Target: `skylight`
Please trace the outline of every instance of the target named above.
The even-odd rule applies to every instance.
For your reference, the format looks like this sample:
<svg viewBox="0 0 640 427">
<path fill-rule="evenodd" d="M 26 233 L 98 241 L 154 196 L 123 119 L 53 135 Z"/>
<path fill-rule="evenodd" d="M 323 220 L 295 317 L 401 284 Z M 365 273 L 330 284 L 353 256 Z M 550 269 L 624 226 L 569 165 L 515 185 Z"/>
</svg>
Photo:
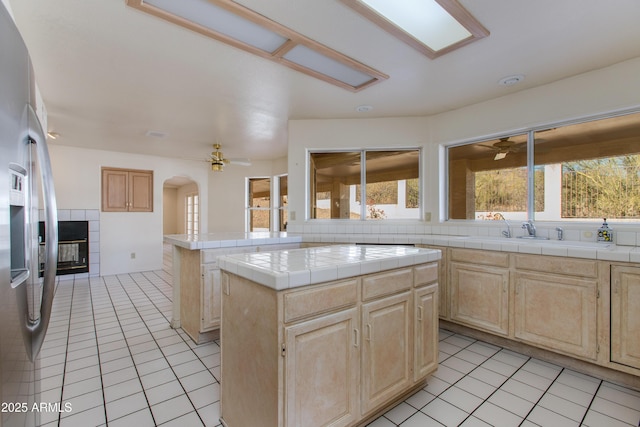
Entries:
<svg viewBox="0 0 640 427">
<path fill-rule="evenodd" d="M 429 57 L 434 58 L 458 48 L 478 39 L 488 36 L 489 32 L 456 0 L 340 0 L 345 4 L 353 9 L 385 30 Z"/>
<path fill-rule="evenodd" d="M 281 64 L 298 71 L 354 92 L 361 90 L 389 77 L 388 76 L 349 57 L 289 29 L 231 0 L 127 0 L 127 5 L 217 40 Z"/>
</svg>

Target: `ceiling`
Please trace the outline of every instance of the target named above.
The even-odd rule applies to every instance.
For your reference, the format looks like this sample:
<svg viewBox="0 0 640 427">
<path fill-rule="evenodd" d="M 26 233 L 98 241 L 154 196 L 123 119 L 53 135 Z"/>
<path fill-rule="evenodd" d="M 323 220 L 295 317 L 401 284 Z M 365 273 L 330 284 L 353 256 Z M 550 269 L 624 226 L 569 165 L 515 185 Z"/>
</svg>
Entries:
<svg viewBox="0 0 640 427">
<path fill-rule="evenodd" d="M 389 79 L 355 93 L 298 72 L 126 6 L 125 0 L 92 1 L 82 0 L 9 0 L 19 27 L 30 50 L 40 89 L 48 111 L 48 130 L 60 134 L 55 144 L 191 159 L 206 159 L 216 141 L 220 142 L 225 156 L 265 160 L 287 156 L 287 121 L 293 119 L 360 118 L 431 115 L 541 85 L 640 56 L 640 1 L 618 0 L 614 3 L 597 0 L 459 0 L 491 34 L 487 37 L 432 60 L 387 33 L 337 0 L 237 0 L 243 5 L 287 27 L 388 75 Z M 498 80 L 514 74 L 524 74 L 525 80 L 513 86 L 499 86 Z M 359 105 L 372 105 L 372 111 L 356 112 Z M 149 131 L 165 136 L 148 136 Z"/>
</svg>

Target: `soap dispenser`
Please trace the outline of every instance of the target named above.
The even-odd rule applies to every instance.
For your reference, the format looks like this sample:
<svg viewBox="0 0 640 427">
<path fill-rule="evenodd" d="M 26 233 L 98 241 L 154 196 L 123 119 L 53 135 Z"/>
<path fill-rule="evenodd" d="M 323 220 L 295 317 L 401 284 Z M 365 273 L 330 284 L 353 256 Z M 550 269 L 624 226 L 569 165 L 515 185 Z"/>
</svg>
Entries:
<svg viewBox="0 0 640 427">
<path fill-rule="evenodd" d="M 608 224 L 605 217 L 602 225 L 598 230 L 597 237 L 597 241 L 600 242 L 610 243 L 613 242 L 613 231 L 608 225 Z"/>
</svg>

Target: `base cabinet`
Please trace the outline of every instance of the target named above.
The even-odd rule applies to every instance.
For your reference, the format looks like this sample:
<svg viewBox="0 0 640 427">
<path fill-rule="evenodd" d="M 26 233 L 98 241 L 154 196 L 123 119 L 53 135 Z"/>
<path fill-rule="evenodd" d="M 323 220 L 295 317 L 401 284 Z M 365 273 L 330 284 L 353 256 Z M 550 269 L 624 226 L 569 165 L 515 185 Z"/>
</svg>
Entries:
<svg viewBox="0 0 640 427">
<path fill-rule="evenodd" d="M 432 344 L 438 342 L 439 316 L 438 310 L 439 306 L 439 284 L 425 286 L 416 290 L 414 300 L 414 313 L 415 317 L 414 330 L 414 381 L 424 377 L 437 369 L 438 363 L 438 348 Z"/>
<path fill-rule="evenodd" d="M 595 360 L 597 356 L 597 281 L 592 279 L 558 276 L 546 273 L 515 272 L 515 337 L 524 342 L 570 355 Z"/>
<path fill-rule="evenodd" d="M 450 312 L 451 320 L 504 336 L 509 334 L 509 270 L 504 268 L 455 262 L 451 262 L 450 266 L 451 276 L 451 308 Z"/>
<path fill-rule="evenodd" d="M 411 292 L 403 293 L 362 305 L 363 344 L 362 349 L 362 413 L 364 414 L 395 396 L 413 382 L 410 363 L 412 356 L 409 346 L 411 342 Z"/>
<path fill-rule="evenodd" d="M 358 326 L 358 312 L 356 307 L 285 328 L 286 356 L 285 361 L 285 399 L 286 403 L 285 414 L 286 426 L 305 426 L 318 425 L 338 427 L 351 425 L 358 417 L 359 409 L 358 389 L 359 371 L 359 351 L 357 334 Z"/>
<path fill-rule="evenodd" d="M 611 361 L 617 363 L 631 367 L 640 369 L 640 267 L 623 266 L 613 265 L 611 269 Z"/>
<path fill-rule="evenodd" d="M 437 368 L 438 340 L 437 262 L 327 283 L 280 291 L 276 291 L 230 273 L 222 272 L 222 285 L 221 422 L 227 427 L 241 427 L 257 425 L 268 427 L 349 427 L 356 426 L 413 390 L 423 386 L 427 377 Z M 259 414 L 246 409 L 255 407 L 261 410 Z M 261 376 L 260 371 L 269 371 L 269 375 Z M 256 377 L 246 380 L 254 372 Z"/>
</svg>

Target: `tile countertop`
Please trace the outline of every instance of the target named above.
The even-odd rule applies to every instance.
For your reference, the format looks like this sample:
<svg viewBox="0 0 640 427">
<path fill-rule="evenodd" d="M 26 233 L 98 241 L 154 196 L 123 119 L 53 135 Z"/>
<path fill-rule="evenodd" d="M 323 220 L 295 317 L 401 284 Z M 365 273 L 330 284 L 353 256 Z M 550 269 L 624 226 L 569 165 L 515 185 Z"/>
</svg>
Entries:
<svg viewBox="0 0 640 427">
<path fill-rule="evenodd" d="M 353 244 L 412 244 L 487 250 L 531 254 L 590 259 L 596 260 L 640 263 L 640 246 L 625 246 L 612 243 L 598 243 L 594 241 L 548 240 L 478 236 L 442 235 L 430 234 L 303 234 L 303 242 Z"/>
<path fill-rule="evenodd" d="M 164 242 L 170 244 L 191 250 L 209 249 L 231 247 L 264 245 L 288 243 L 302 243 L 302 235 L 295 235 L 284 232 L 219 232 L 217 233 L 209 233 L 194 235 L 189 235 L 185 234 L 179 235 L 164 235 Z"/>
<path fill-rule="evenodd" d="M 220 268 L 268 287 L 279 290 L 314 284 L 388 270 L 396 268 L 420 264 L 439 260 L 442 253 L 438 250 L 403 246 L 349 245 L 336 245 L 309 248 L 244 254 L 237 254 L 219 257 Z"/>
</svg>

